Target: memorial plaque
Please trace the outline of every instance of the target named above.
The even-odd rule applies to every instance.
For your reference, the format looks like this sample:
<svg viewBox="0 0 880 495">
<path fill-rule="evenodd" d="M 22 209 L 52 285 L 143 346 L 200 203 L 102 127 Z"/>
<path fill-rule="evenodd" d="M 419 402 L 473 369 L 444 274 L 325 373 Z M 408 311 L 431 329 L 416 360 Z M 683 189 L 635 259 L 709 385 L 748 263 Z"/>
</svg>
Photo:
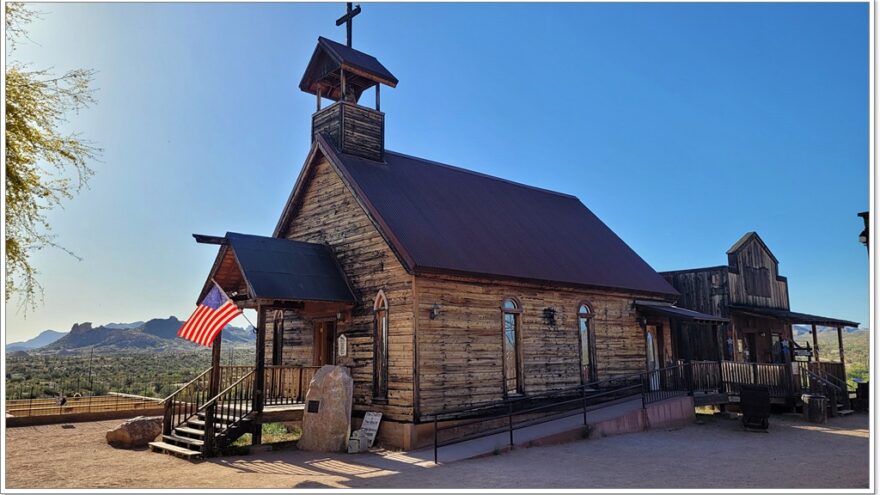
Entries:
<svg viewBox="0 0 880 495">
<path fill-rule="evenodd" d="M 381 419 L 383 413 L 377 412 L 366 412 L 361 428 L 363 431 L 366 438 L 367 447 L 372 447 L 375 440 Z"/>
<path fill-rule="evenodd" d="M 307 412 L 312 413 L 318 413 L 319 409 L 320 401 L 313 400 L 309 400 L 307 406 Z"/>
<path fill-rule="evenodd" d="M 337 342 L 337 356 L 343 357 L 347 355 L 347 337 L 343 334 L 338 337 Z"/>
</svg>

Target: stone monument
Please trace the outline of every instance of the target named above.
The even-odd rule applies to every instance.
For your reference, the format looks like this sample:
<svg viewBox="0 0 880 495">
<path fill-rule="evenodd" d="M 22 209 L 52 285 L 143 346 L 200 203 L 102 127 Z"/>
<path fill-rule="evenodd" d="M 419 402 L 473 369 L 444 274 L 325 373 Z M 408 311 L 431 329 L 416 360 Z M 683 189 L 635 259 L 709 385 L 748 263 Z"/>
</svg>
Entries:
<svg viewBox="0 0 880 495">
<path fill-rule="evenodd" d="M 353 385 L 349 369 L 343 366 L 325 365 L 318 370 L 311 381 L 307 392 L 303 417 L 303 435 L 297 446 L 300 450 L 327 452 L 346 452 L 350 433 Z"/>
</svg>

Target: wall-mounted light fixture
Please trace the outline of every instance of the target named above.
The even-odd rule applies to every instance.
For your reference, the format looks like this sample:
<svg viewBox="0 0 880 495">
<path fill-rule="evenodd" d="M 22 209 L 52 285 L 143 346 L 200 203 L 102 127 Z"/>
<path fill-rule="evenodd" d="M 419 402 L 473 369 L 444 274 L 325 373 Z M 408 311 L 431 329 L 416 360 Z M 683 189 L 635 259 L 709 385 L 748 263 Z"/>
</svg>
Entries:
<svg viewBox="0 0 880 495">
<path fill-rule="evenodd" d="M 641 316 L 639 319 L 639 325 L 642 327 L 646 327 L 647 325 L 647 319 L 645 316 Z"/>
<path fill-rule="evenodd" d="M 336 320 L 340 322 L 344 321 L 345 316 L 344 313 L 340 312 L 337 312 L 336 315 Z"/>
<path fill-rule="evenodd" d="M 439 304 L 435 303 L 431 307 L 429 316 L 432 321 L 440 316 L 441 309 L 441 307 Z"/>
</svg>

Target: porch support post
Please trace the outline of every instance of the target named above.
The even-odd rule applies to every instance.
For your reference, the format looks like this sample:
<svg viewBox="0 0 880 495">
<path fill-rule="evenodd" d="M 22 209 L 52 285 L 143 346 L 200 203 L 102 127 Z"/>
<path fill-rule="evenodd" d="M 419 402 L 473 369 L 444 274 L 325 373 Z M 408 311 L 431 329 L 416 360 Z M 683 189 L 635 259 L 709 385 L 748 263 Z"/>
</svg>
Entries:
<svg viewBox="0 0 880 495">
<path fill-rule="evenodd" d="M 843 365 L 845 364 L 844 353 L 843 339 L 842 332 L 842 327 L 838 326 L 837 331 L 839 350 L 840 363 Z"/>
<path fill-rule="evenodd" d="M 265 312 L 262 305 L 257 305 L 257 324 L 256 347 L 253 405 L 253 410 L 258 413 L 262 412 L 264 406 L 265 394 L 265 335 L 266 329 Z M 254 422 L 254 428 L 252 432 L 252 444 L 257 445 L 261 444 L 262 423 L 258 420 Z"/>
<path fill-rule="evenodd" d="M 813 356 L 814 362 L 819 362 L 819 352 L 817 340 L 817 336 L 816 325 L 812 323 L 811 327 L 812 331 L 813 349 Z"/>
<path fill-rule="evenodd" d="M 209 398 L 215 397 L 220 391 L 221 372 L 220 363 L 221 353 L 222 331 L 221 331 L 214 340 L 212 344 L 212 365 L 209 381 Z"/>
</svg>

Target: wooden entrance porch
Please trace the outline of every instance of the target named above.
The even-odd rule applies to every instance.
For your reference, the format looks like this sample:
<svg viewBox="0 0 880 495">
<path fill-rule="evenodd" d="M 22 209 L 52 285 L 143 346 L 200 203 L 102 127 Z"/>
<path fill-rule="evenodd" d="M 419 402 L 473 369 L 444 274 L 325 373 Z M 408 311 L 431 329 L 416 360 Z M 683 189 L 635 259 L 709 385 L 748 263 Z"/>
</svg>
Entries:
<svg viewBox="0 0 880 495">
<path fill-rule="evenodd" d="M 190 458 L 211 456 L 245 433 L 251 433 L 254 444 L 261 443 L 262 424 L 269 415 L 300 414 L 310 381 L 322 364 L 333 364 L 335 332 L 339 323 L 349 320 L 355 299 L 332 253 L 327 246 L 283 239 L 228 233 L 223 237 L 195 235 L 197 242 L 220 245 L 218 255 L 204 285 L 199 301 L 215 284 L 240 308 L 255 309 L 257 313 L 255 362 L 253 366 L 220 366 L 221 337 L 215 338 L 212 345 L 212 366 L 167 398 L 164 403 L 163 441 L 150 443 L 152 449 Z M 296 352 L 306 351 L 308 359 L 286 354 L 284 316 L 290 314 L 299 322 L 315 322 L 310 339 L 297 339 Z"/>
</svg>

